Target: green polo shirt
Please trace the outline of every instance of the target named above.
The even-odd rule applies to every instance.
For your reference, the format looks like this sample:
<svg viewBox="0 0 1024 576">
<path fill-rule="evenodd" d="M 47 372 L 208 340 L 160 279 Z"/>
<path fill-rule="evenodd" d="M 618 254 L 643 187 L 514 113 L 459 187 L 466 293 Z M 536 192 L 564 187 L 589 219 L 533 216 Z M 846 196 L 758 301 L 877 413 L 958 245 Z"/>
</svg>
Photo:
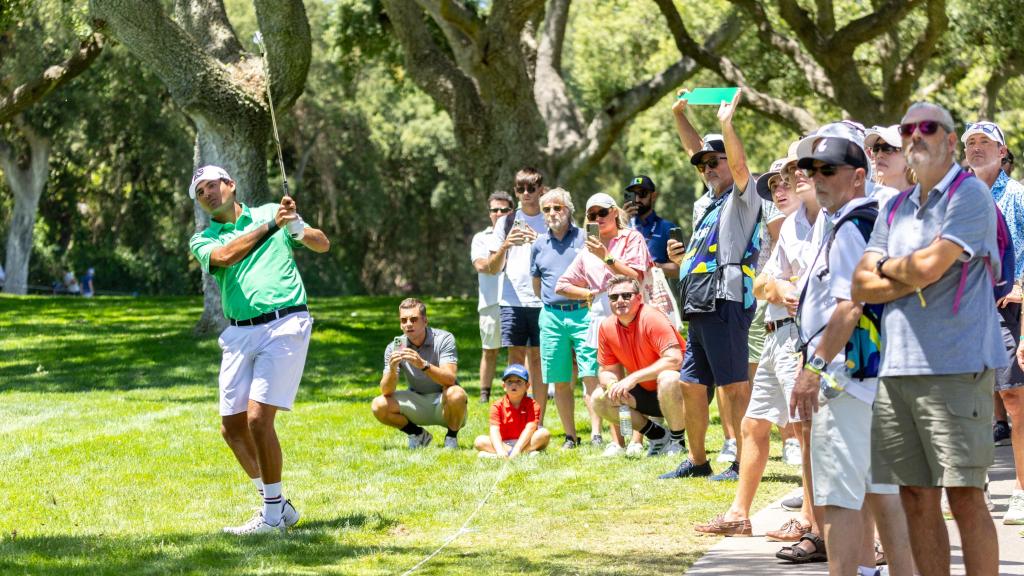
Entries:
<svg viewBox="0 0 1024 576">
<path fill-rule="evenodd" d="M 236 320 L 246 320 L 277 309 L 306 303 L 306 295 L 302 281 L 294 260 L 293 247 L 302 244 L 292 240 L 285 229 L 281 229 L 262 241 L 242 260 L 227 268 L 210 267 L 210 255 L 215 248 L 226 245 L 233 240 L 274 219 L 279 206 L 273 202 L 254 208 L 241 204 L 242 213 L 234 224 L 211 221 L 209 227 L 193 236 L 190 241 L 190 249 L 205 271 L 213 275 L 220 289 L 225 317 Z"/>
</svg>

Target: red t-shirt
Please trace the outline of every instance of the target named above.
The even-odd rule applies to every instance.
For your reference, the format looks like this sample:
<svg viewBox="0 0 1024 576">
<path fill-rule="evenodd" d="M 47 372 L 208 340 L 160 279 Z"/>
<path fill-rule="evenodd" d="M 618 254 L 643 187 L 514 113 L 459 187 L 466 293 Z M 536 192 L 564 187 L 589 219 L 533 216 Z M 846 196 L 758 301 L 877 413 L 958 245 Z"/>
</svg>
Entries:
<svg viewBox="0 0 1024 576">
<path fill-rule="evenodd" d="M 537 423 L 539 419 L 539 407 L 532 398 L 524 397 L 517 408 L 512 405 L 507 395 L 499 401 L 494 403 L 490 409 L 490 425 L 498 426 L 502 440 L 517 440 L 521 435 L 527 424 L 531 422 Z"/>
<path fill-rule="evenodd" d="M 598 362 L 602 367 L 620 364 L 630 373 L 648 367 L 657 361 L 665 350 L 678 346 L 681 352 L 685 352 L 685 342 L 663 313 L 653 308 L 649 308 L 641 304 L 637 315 L 628 326 L 623 326 L 614 315 L 604 319 L 599 328 Z M 658 388 L 656 380 L 650 380 L 639 383 L 642 388 L 649 391 L 654 391 Z"/>
</svg>

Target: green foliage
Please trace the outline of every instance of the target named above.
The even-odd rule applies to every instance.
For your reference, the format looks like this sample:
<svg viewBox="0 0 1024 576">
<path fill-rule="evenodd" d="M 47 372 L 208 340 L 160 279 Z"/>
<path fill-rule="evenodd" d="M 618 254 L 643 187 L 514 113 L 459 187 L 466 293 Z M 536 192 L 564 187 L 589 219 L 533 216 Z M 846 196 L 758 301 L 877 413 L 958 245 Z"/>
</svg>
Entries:
<svg viewBox="0 0 1024 576">
<path fill-rule="evenodd" d="M 475 300 L 428 300 L 431 324 L 453 331 L 460 345 L 459 379 L 472 398 L 459 452 L 444 452 L 435 444 L 419 452 L 407 452 L 403 433 L 382 427 L 370 414 L 369 403 L 377 393 L 384 347 L 398 331 L 396 298 L 314 298 L 310 303 L 317 321 L 295 409 L 276 418 L 285 456 L 283 487 L 304 518 L 285 538 L 235 538 L 219 533 L 222 526 L 246 521 L 259 499 L 220 436 L 216 384 L 220 351 L 214 340 L 194 340 L 190 329 L 202 306 L 199 298 L 0 298 L 8 319 L 0 333 L 0 422 L 5 448 L 0 454 L 0 508 L 19 512 L 0 516 L 0 573 L 81 576 L 136 574 L 397 574 L 406 571 L 455 533 L 494 484 L 496 492 L 459 538 L 416 573 L 439 575 L 504 574 L 641 574 L 682 572 L 715 542 L 687 528 L 727 509 L 736 487 L 702 480 L 660 481 L 655 476 L 678 463 L 665 458 L 607 460 L 588 447 L 565 453 L 553 445 L 545 455 L 508 464 L 477 459 L 469 445 L 487 430 L 487 409 L 477 402 L 476 360 L 480 354 Z M 793 487 L 799 476 L 778 461 L 779 439 L 754 505 L 759 508 Z M 722 440 L 717 422 L 709 429 L 709 446 L 718 447 Z M 586 435 L 586 411 L 578 400 L 575 417 Z M 552 410 L 546 419 L 555 436 L 562 432 Z M 535 534 L 572 535 L 539 540 Z"/>
</svg>

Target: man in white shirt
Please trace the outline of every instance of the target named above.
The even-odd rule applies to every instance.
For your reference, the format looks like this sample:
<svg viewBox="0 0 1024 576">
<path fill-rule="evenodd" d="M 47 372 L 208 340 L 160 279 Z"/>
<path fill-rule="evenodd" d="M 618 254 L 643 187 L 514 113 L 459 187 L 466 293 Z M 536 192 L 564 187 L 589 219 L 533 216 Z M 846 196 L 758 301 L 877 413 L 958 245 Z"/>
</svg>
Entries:
<svg viewBox="0 0 1024 576">
<path fill-rule="evenodd" d="M 503 279 L 502 273 L 492 274 L 487 272 L 487 265 L 492 251 L 496 251 L 498 242 L 494 232 L 494 225 L 499 218 L 512 212 L 514 208 L 514 200 L 505 192 L 500 191 L 492 193 L 487 201 L 491 226 L 473 236 L 471 247 L 471 260 L 478 273 L 478 303 L 479 325 L 482 351 L 479 371 L 480 383 L 480 401 L 485 404 L 489 402 L 491 389 L 495 374 L 498 354 L 501 348 L 501 326 L 498 300 L 500 283 Z"/>
</svg>

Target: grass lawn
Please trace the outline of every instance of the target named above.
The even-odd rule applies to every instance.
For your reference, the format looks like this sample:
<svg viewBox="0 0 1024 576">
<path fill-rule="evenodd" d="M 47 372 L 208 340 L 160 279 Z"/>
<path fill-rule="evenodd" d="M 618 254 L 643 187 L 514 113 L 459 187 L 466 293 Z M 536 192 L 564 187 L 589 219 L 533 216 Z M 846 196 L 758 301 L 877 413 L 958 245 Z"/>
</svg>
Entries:
<svg viewBox="0 0 1024 576">
<path fill-rule="evenodd" d="M 423 451 L 407 452 L 405 435 L 378 425 L 368 410 L 380 376 L 384 346 L 398 333 L 397 299 L 352 297 L 313 300 L 314 336 L 295 410 L 278 417 L 278 429 L 285 452 L 284 489 L 304 518 L 287 536 L 241 539 L 220 534 L 221 526 L 243 522 L 258 503 L 255 492 L 220 437 L 216 397 L 219 348 L 215 339 L 193 340 L 190 330 L 202 307 L 200 298 L 0 298 L 0 574 L 100 575 L 115 574 L 402 574 L 454 534 L 497 480 L 497 491 L 461 536 L 415 573 L 420 574 L 682 574 L 715 540 L 695 536 L 689 526 L 727 508 L 736 485 L 716 485 L 705 480 L 659 481 L 655 476 L 676 466 L 675 459 L 604 460 L 590 447 L 564 453 L 559 448 L 561 429 L 551 406 L 547 420 L 555 436 L 548 454 L 508 464 L 475 458 L 471 439 L 487 429 L 487 410 L 477 402 L 479 349 L 475 300 L 429 300 L 430 323 L 456 334 L 461 359 L 459 377 L 471 396 L 469 427 L 459 436 L 463 450 L 445 454 L 436 443 Z M 755 508 L 764 505 L 795 485 L 799 472 L 780 463 L 778 437 Z M 708 446 L 721 446 L 721 429 L 714 415 Z M 577 400 L 577 419 L 584 437 L 589 437 L 582 400 Z"/>
</svg>

